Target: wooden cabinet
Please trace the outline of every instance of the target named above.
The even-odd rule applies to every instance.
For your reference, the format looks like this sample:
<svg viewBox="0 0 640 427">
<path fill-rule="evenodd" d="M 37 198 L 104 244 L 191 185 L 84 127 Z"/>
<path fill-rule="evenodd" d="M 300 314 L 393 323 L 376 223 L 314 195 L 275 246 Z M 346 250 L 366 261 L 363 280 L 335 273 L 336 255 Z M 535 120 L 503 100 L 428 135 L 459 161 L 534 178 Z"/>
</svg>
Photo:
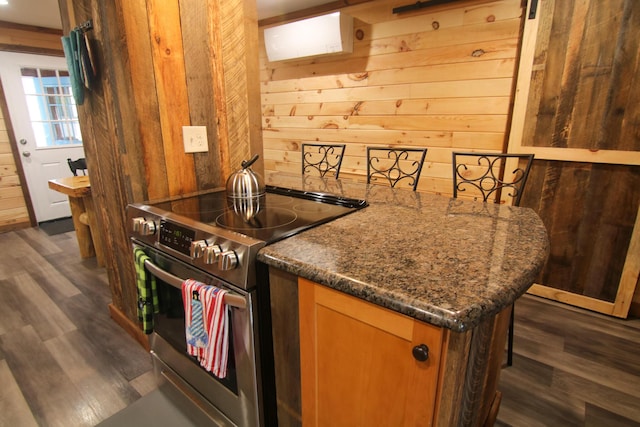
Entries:
<svg viewBox="0 0 640 427">
<path fill-rule="evenodd" d="M 434 420 L 443 351 L 449 331 L 427 324 L 359 299 L 300 278 L 298 282 L 300 342 L 300 363 L 302 406 L 302 421 L 304 426 L 354 426 L 358 425 L 401 426 L 430 426 Z M 422 345 L 428 346 L 428 358 L 422 362 L 413 355 L 414 347 Z"/>
<path fill-rule="evenodd" d="M 275 268 L 269 268 L 270 295 L 278 420 L 278 427 L 323 426 L 463 426 L 476 427 L 493 425 L 501 400 L 497 388 L 503 359 L 511 305 L 493 316 L 487 316 L 474 328 L 464 332 L 456 332 L 420 322 L 406 316 Z M 424 362 L 417 361 L 412 354 L 414 346 L 425 343 L 429 348 L 429 359 Z"/>
</svg>

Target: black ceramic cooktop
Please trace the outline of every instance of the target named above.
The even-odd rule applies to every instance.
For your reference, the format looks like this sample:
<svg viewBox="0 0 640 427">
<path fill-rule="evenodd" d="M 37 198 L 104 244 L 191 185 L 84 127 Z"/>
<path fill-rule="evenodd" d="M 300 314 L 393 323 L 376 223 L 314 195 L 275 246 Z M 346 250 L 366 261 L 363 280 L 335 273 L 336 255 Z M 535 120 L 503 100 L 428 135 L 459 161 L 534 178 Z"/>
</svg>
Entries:
<svg viewBox="0 0 640 427">
<path fill-rule="evenodd" d="M 227 197 L 226 191 L 214 191 L 197 195 L 159 203 L 150 203 L 155 207 L 190 219 L 205 224 L 225 228 L 268 243 L 272 243 L 312 227 L 340 217 L 367 206 L 366 201 L 344 198 L 325 193 L 314 193 L 268 186 L 265 194 L 257 198 L 240 199 Z"/>
</svg>

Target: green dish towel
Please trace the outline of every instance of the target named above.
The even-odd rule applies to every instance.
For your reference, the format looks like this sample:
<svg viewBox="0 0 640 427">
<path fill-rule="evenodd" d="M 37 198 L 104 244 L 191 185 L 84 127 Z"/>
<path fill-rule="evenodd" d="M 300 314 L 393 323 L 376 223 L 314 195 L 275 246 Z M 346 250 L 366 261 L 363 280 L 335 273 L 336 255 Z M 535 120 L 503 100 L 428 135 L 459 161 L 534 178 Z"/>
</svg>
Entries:
<svg viewBox="0 0 640 427">
<path fill-rule="evenodd" d="M 77 105 L 82 105 L 84 101 L 84 86 L 82 80 L 82 76 L 79 40 L 79 30 L 72 30 L 68 36 L 64 36 L 61 38 L 64 52 L 68 68 L 72 92 Z"/>
<path fill-rule="evenodd" d="M 143 249 L 136 247 L 134 250 L 135 264 L 137 280 L 138 300 L 138 318 L 142 325 L 143 333 L 148 334 L 153 333 L 153 314 L 159 312 L 159 301 L 158 297 L 155 277 L 147 272 L 144 263 L 145 261 L 150 259 L 145 253 Z"/>
</svg>

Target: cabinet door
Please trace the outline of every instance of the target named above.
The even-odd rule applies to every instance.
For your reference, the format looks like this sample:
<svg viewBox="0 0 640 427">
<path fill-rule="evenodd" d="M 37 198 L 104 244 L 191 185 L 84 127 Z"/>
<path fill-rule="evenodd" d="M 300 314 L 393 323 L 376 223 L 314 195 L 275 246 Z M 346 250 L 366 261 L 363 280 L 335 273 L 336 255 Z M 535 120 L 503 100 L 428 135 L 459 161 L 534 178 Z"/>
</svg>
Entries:
<svg viewBox="0 0 640 427">
<path fill-rule="evenodd" d="M 439 370 L 445 334 L 441 328 L 419 322 L 411 318 L 303 279 L 299 279 L 300 342 L 301 366 L 302 412 L 303 426 L 429 426 L 433 421 Z M 424 343 L 429 349 L 428 360 L 420 361 L 413 356 L 413 348 Z"/>
</svg>

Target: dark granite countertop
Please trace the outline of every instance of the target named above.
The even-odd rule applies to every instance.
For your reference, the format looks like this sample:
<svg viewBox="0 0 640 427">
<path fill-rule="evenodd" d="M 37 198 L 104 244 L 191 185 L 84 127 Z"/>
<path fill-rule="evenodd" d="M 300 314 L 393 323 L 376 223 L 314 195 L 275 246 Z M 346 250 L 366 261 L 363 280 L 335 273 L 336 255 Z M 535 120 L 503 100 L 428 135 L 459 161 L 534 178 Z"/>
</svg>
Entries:
<svg viewBox="0 0 640 427">
<path fill-rule="evenodd" d="M 258 254 L 258 261 L 423 321 L 459 332 L 471 329 L 486 317 L 495 314 L 513 302 L 531 286 L 548 256 L 549 246 L 546 229 L 538 215 L 531 209 L 484 203 L 359 183 L 296 177 L 276 174 L 266 177 L 269 184 L 314 191 L 320 191 L 368 200 L 369 207 L 265 247 Z"/>
</svg>

